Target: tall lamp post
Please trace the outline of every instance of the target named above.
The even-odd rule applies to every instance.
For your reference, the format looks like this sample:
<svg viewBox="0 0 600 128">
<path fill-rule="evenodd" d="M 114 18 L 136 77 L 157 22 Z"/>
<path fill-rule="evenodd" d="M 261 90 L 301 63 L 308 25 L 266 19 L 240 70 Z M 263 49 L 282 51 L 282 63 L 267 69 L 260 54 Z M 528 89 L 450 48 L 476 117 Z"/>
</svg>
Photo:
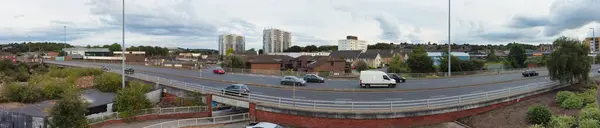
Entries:
<svg viewBox="0 0 600 128">
<path fill-rule="evenodd" d="M 597 49 L 595 49 L 596 43 L 595 45 L 596 41 L 595 34 L 595 29 L 593 28 L 588 28 L 592 30 L 592 42 L 589 44 L 592 44 L 592 48 L 591 52 L 593 56 L 594 54 L 593 59 L 592 65 L 593 64 L 595 64 L 595 57 L 596 55 L 594 51 Z"/>
<path fill-rule="evenodd" d="M 447 75 L 449 79 L 451 76 L 451 34 L 450 36 L 451 30 L 451 23 L 450 25 L 451 21 L 450 22 L 451 15 L 450 11 L 451 3 L 450 5 L 451 0 L 448 0 L 448 75 Z"/>
<path fill-rule="evenodd" d="M 125 6 L 125 0 L 122 0 L 122 24 L 123 22 L 122 27 L 122 87 L 124 90 L 125 86 L 125 41 L 124 37 L 125 37 Z"/>
</svg>

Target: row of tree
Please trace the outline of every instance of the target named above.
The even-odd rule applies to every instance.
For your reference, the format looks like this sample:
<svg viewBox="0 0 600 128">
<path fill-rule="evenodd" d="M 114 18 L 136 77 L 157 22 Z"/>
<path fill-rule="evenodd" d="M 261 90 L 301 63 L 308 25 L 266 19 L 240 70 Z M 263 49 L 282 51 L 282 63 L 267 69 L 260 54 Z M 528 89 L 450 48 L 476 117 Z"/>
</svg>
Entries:
<svg viewBox="0 0 600 128">
<path fill-rule="evenodd" d="M 68 48 L 73 46 L 69 44 L 52 42 L 26 42 L 28 43 L 22 42 L 24 43 L 13 43 L 0 45 L 3 49 L 6 48 L 4 51 L 9 52 L 14 54 L 26 52 L 32 51 L 30 52 L 47 52 L 51 51 L 58 52 L 62 50 L 62 49 L 66 47 Z"/>
</svg>

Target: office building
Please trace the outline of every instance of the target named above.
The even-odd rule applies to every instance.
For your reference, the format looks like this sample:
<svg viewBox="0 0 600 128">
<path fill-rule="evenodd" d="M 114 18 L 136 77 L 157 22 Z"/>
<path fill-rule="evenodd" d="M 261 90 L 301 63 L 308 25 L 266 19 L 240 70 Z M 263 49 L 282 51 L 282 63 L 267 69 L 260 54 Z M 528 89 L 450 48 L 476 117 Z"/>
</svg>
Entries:
<svg viewBox="0 0 600 128">
<path fill-rule="evenodd" d="M 239 35 L 233 34 L 225 34 L 219 36 L 218 47 L 219 55 L 226 55 L 228 49 L 233 49 L 234 53 L 241 53 L 245 51 L 245 41 L 244 37 Z"/>
<path fill-rule="evenodd" d="M 264 53 L 280 53 L 287 49 L 291 46 L 291 33 L 277 29 L 266 29 L 264 30 L 263 31 L 263 47 Z"/>
<path fill-rule="evenodd" d="M 338 51 L 351 50 L 360 50 L 364 52 L 367 50 L 367 45 L 366 41 L 358 40 L 359 39 L 355 36 L 347 36 L 346 39 L 338 41 Z"/>
<path fill-rule="evenodd" d="M 594 38 L 588 37 L 590 38 L 586 38 L 584 41 L 586 45 L 590 46 L 590 52 L 598 53 L 596 52 L 598 52 L 600 48 L 599 43 L 600 45 L 600 37 L 595 37 L 595 40 L 594 39 Z M 596 42 L 594 43 L 590 43 L 593 41 L 594 41 Z"/>
</svg>

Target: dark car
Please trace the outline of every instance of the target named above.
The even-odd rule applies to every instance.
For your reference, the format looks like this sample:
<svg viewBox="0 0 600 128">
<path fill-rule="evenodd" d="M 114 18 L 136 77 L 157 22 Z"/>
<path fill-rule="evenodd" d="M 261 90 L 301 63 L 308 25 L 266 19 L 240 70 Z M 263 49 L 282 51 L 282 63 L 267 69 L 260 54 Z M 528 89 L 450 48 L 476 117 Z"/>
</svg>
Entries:
<svg viewBox="0 0 600 128">
<path fill-rule="evenodd" d="M 103 65 L 102 68 L 103 71 L 107 71 L 111 69 L 106 65 Z"/>
<path fill-rule="evenodd" d="M 218 68 L 213 69 L 213 73 L 218 74 L 225 74 L 225 70 L 223 68 L 217 67 Z"/>
<path fill-rule="evenodd" d="M 134 69 L 132 68 L 126 68 L 125 70 L 125 74 L 134 74 Z"/>
<path fill-rule="evenodd" d="M 242 84 L 233 84 L 227 87 L 222 89 L 222 93 L 230 95 L 248 95 L 250 92 L 249 88 L 246 85 Z"/>
<path fill-rule="evenodd" d="M 533 76 L 537 76 L 540 74 L 533 70 L 527 70 L 525 71 L 521 74 L 525 77 Z"/>
<path fill-rule="evenodd" d="M 388 76 L 395 80 L 397 82 L 395 83 L 400 83 L 401 82 L 403 83 L 407 80 L 403 77 L 398 75 L 399 74 L 392 73 L 388 73 Z"/>
<path fill-rule="evenodd" d="M 284 76 L 281 80 L 281 82 L 280 80 L 281 85 L 287 85 L 302 86 L 306 86 L 306 82 L 307 83 L 305 80 L 298 78 L 294 76 Z"/>
<path fill-rule="evenodd" d="M 310 82 L 323 83 L 325 82 L 325 79 L 315 74 L 306 74 L 303 78 L 306 82 Z"/>
</svg>

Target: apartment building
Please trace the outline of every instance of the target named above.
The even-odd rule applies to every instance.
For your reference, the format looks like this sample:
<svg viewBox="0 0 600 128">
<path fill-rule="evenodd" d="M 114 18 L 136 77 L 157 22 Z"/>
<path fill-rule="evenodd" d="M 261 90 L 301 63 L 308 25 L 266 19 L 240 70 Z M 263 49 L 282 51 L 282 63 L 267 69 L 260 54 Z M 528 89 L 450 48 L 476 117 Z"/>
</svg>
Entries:
<svg viewBox="0 0 600 128">
<path fill-rule="evenodd" d="M 287 49 L 291 46 L 291 33 L 289 32 L 283 31 L 279 29 L 266 29 L 264 30 L 263 31 L 263 47 L 264 53 L 280 53 Z"/>
<path fill-rule="evenodd" d="M 220 55 L 226 55 L 228 49 L 233 49 L 234 53 L 241 53 L 245 51 L 245 38 L 242 36 L 234 34 L 225 34 L 219 36 L 218 45 L 219 56 Z"/>
<path fill-rule="evenodd" d="M 600 48 L 599 43 L 600 45 L 600 37 L 596 37 L 594 38 L 588 37 L 587 39 L 586 37 L 584 41 L 586 45 L 590 46 L 590 52 L 598 53 L 596 52 L 598 52 Z M 590 42 L 594 41 L 594 43 L 592 43 Z"/>
<path fill-rule="evenodd" d="M 347 36 L 346 39 L 338 41 L 338 49 L 339 51 L 350 50 L 360 50 L 364 52 L 367 50 L 367 45 L 366 41 L 360 40 L 358 40 L 358 37 L 354 36 Z"/>
</svg>

